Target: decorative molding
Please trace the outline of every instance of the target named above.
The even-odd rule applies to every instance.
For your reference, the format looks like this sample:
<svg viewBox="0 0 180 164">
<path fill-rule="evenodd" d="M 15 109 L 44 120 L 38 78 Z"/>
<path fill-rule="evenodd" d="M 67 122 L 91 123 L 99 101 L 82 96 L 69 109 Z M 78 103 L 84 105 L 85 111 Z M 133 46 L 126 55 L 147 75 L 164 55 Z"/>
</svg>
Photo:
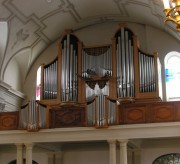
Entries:
<svg viewBox="0 0 180 164">
<path fill-rule="evenodd" d="M 25 95 L 22 93 L 13 89 L 10 85 L 7 84 L 2 81 L 0 81 L 0 105 L 1 103 L 0 111 L 6 112 L 9 111 L 7 112 L 17 111 L 19 110 L 23 99 L 25 99 Z"/>
<path fill-rule="evenodd" d="M 25 99 L 25 95 L 21 92 L 18 91 L 12 88 L 11 86 L 4 82 L 0 80 L 0 89 L 2 89 L 6 91 L 7 93 L 7 91 L 12 94 L 20 98 Z"/>
<path fill-rule="evenodd" d="M 26 40 L 29 36 L 29 34 L 24 33 L 23 29 L 20 29 L 16 34 L 17 38 L 16 41 L 12 47 L 13 50 L 14 46 L 17 46 L 15 45 L 19 42 L 22 42 Z"/>
<path fill-rule="evenodd" d="M 122 125 L 109 127 L 108 129 L 99 129 L 101 130 L 91 127 L 64 128 L 50 129 L 43 129 L 36 133 L 32 132 L 28 132 L 25 130 L 0 131 L 0 144 L 12 144 L 19 143 L 23 141 L 25 141 L 28 143 L 33 143 L 56 142 L 78 142 L 89 141 L 87 142 L 94 141 L 105 141 L 110 140 L 113 138 L 120 140 L 120 141 L 125 140 L 142 139 L 155 138 L 153 139 L 162 138 L 160 139 L 171 137 L 179 137 L 180 135 L 179 126 L 180 128 L 180 123 L 178 122 L 169 123 L 151 123 L 147 124 L 127 125 Z"/>
</svg>

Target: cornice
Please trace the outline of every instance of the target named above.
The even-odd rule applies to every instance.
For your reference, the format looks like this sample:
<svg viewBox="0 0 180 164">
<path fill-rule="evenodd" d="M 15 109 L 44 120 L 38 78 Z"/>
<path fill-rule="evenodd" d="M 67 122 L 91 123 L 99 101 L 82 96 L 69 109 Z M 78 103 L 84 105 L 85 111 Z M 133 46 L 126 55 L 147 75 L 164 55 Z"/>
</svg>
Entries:
<svg viewBox="0 0 180 164">
<path fill-rule="evenodd" d="M 113 140 L 122 141 L 130 141 L 134 139 L 150 139 L 167 138 L 172 137 L 170 138 L 178 137 L 180 136 L 180 132 L 179 130 L 180 126 L 180 122 L 174 122 L 172 123 L 152 123 L 144 124 L 128 125 L 124 125 L 112 126 L 108 128 L 102 129 L 97 129 L 93 127 L 89 127 L 69 128 L 45 129 L 42 129 L 38 132 L 28 132 L 24 130 L 18 130 L 0 131 L 0 144 L 23 143 L 21 142 L 28 143 L 34 143 L 55 142 L 59 142 L 61 143 L 66 142 L 70 142 L 93 141 L 109 141 Z"/>
</svg>

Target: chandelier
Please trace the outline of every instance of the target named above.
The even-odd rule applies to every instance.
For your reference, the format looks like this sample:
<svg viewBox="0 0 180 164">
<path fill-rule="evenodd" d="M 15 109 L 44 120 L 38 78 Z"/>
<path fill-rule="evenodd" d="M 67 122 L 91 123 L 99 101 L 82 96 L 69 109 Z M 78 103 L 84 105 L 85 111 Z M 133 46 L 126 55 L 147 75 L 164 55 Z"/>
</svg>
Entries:
<svg viewBox="0 0 180 164">
<path fill-rule="evenodd" d="M 165 15 L 166 13 L 166 18 L 165 22 L 170 21 L 176 24 L 176 29 L 179 30 L 180 30 L 180 0 L 163 0 L 165 10 L 164 8 Z"/>
</svg>

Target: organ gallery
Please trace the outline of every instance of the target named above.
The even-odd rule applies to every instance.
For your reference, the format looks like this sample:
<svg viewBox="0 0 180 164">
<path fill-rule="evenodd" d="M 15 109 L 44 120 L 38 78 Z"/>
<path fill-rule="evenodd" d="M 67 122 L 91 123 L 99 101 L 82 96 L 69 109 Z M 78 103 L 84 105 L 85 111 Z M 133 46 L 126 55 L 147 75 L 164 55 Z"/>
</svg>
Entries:
<svg viewBox="0 0 180 164">
<path fill-rule="evenodd" d="M 74 35 L 72 31 L 67 31 L 60 41 L 59 46 L 59 52 L 57 58 L 48 64 L 43 65 L 42 72 L 41 103 L 52 106 L 50 108 L 50 112 L 53 117 L 50 122 L 50 127 L 62 126 L 62 121 L 59 122 L 59 126 L 52 123 L 59 112 L 59 119 L 67 116 L 67 119 L 74 118 L 69 123 L 72 125 L 106 127 L 110 125 L 114 125 L 119 123 L 118 113 L 118 104 L 122 101 L 131 103 L 145 98 L 148 100 L 160 101 L 158 87 L 157 62 L 157 53 L 149 54 L 141 51 L 138 47 L 138 43 L 137 38 L 131 30 L 125 27 L 120 27 L 111 38 L 112 43 L 107 45 L 99 45 L 91 46 L 85 45 Z M 69 118 L 67 113 L 75 114 Z M 78 114 L 78 119 L 75 118 Z"/>
<path fill-rule="evenodd" d="M 58 53 L 56 58 L 48 63 L 41 65 L 40 96 L 40 100 L 32 99 L 22 106 L 20 110 L 15 112 L 0 113 L 14 124 L 2 125 L 1 129 L 26 129 L 29 131 L 37 131 L 41 129 L 68 127 L 86 127 L 107 128 L 112 125 L 131 124 L 176 121 L 180 121 L 180 106 L 179 102 L 162 102 L 159 93 L 159 86 L 160 80 L 158 72 L 159 65 L 157 53 L 149 54 L 140 50 L 137 36 L 127 27 L 121 26 L 110 39 L 111 44 L 89 46 L 84 44 L 71 30 L 66 30 L 64 35 L 61 38 L 58 45 Z"/>
</svg>

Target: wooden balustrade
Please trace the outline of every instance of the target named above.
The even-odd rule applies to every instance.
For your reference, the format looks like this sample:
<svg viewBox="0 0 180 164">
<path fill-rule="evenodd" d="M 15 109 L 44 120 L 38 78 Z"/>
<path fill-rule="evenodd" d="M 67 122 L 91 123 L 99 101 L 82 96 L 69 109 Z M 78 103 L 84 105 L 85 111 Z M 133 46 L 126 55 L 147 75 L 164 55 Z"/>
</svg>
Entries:
<svg viewBox="0 0 180 164">
<path fill-rule="evenodd" d="M 141 103 L 123 103 L 119 105 L 119 124 L 128 124 L 147 123 L 152 123 L 167 122 L 171 122 L 180 121 L 180 102 L 151 102 L 145 103 L 139 102 Z"/>
</svg>

